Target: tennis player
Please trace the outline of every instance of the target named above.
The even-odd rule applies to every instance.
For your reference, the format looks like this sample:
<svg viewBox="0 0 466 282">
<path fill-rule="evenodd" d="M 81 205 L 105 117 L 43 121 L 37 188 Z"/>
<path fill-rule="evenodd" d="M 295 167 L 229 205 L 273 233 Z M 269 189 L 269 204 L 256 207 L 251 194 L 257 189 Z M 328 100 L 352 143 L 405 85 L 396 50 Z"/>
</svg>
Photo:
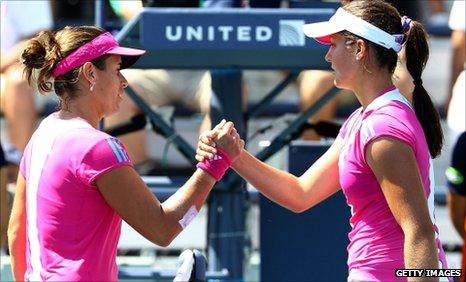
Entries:
<svg viewBox="0 0 466 282">
<path fill-rule="evenodd" d="M 120 47 L 111 34 L 97 27 L 67 27 L 56 33 L 42 32 L 29 41 L 21 56 L 29 82 L 36 85 L 41 92 L 55 91 L 61 101 L 61 109 L 44 119 L 28 143 L 21 162 L 9 229 L 9 242 L 14 279 L 18 281 L 118 281 L 116 251 L 123 219 L 144 237 L 158 245 L 167 246 L 195 217 L 215 182 L 220 179 L 240 152 L 244 144 L 231 123 L 222 122 L 215 129 L 221 131 L 218 144 L 219 151 L 215 160 L 201 162 L 191 178 L 173 195 L 163 203 L 159 202 L 135 171 L 124 147 L 120 141 L 98 130 L 98 124 L 101 119 L 117 110 L 127 83 L 119 71 L 130 66 L 146 51 L 136 49 Z"/>
<path fill-rule="evenodd" d="M 334 83 L 336 87 L 353 91 L 361 105 L 344 123 L 337 138 L 328 151 L 301 176 L 297 177 L 263 163 L 244 150 L 231 167 L 270 199 L 295 212 L 305 211 L 342 189 L 351 211 L 348 253 L 349 281 L 405 281 L 407 277 L 396 277 L 395 269 L 434 269 L 447 267 L 434 216 L 434 187 L 432 159 L 440 154 L 443 138 L 438 114 L 422 82 L 422 73 L 429 54 L 426 32 L 420 23 L 401 16 L 393 6 L 381 0 L 364 0 L 351 2 L 336 11 L 329 21 L 304 25 L 304 33 L 322 43 L 330 46 L 325 58 L 330 63 L 335 76 Z M 413 102 L 408 101 L 393 84 L 392 77 L 397 64 L 398 54 L 405 47 L 407 69 L 414 82 Z M 217 137 L 214 129 L 200 137 L 196 158 L 200 161 L 211 158 L 216 151 L 210 144 Z M 422 281 L 438 278 L 420 277 Z"/>
</svg>

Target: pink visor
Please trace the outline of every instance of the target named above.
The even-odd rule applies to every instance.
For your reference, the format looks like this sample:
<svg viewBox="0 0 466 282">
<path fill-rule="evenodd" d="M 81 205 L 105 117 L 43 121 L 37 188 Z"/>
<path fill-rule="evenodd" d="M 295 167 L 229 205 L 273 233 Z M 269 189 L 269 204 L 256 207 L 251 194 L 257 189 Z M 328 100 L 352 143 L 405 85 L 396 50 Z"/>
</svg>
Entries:
<svg viewBox="0 0 466 282">
<path fill-rule="evenodd" d="M 120 55 L 122 60 L 121 67 L 122 69 L 127 68 L 134 64 L 146 51 L 134 48 L 120 47 L 118 43 L 113 36 L 109 32 L 105 32 L 79 48 L 61 60 L 54 69 L 52 74 L 54 78 L 66 73 L 76 68 L 105 54 L 109 54 Z"/>
</svg>

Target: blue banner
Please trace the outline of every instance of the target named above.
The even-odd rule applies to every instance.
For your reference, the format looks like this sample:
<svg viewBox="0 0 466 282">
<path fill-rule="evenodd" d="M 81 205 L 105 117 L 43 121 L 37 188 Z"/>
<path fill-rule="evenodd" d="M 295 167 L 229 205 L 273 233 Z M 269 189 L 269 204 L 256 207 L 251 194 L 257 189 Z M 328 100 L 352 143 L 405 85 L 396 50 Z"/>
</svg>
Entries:
<svg viewBox="0 0 466 282">
<path fill-rule="evenodd" d="M 211 49 L 236 50 L 252 49 L 263 50 L 315 48 L 317 43 L 313 40 L 305 37 L 301 27 L 306 23 L 328 20 L 333 13 L 334 9 L 225 9 L 221 10 L 213 9 L 165 9 L 161 10 L 150 8 L 144 10 L 141 15 L 142 26 L 141 31 L 141 43 L 143 47 L 150 48 L 154 50 L 181 49 L 200 50 Z"/>
</svg>

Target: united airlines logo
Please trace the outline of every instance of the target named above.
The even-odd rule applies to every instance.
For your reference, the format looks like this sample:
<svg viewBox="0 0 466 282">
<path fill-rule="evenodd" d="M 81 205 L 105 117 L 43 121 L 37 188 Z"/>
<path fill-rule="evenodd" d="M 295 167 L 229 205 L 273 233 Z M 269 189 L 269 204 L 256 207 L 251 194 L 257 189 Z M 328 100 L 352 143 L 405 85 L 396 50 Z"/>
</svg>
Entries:
<svg viewBox="0 0 466 282">
<path fill-rule="evenodd" d="M 277 19 L 277 25 L 272 24 L 268 25 L 221 25 L 217 25 L 213 24 L 209 25 L 166 25 L 163 31 L 165 40 L 169 42 L 183 42 L 189 44 L 203 43 L 208 45 L 210 43 L 214 44 L 231 43 L 239 43 L 268 44 L 272 43 L 284 47 L 300 47 L 305 46 L 305 37 L 301 27 L 305 24 L 305 20 L 294 20 L 290 19 L 284 20 Z"/>
<path fill-rule="evenodd" d="M 305 46 L 305 37 L 303 31 L 302 33 L 302 28 L 305 22 L 302 20 L 280 20 L 279 25 L 279 45 L 282 46 L 294 47 L 295 46 Z"/>
</svg>

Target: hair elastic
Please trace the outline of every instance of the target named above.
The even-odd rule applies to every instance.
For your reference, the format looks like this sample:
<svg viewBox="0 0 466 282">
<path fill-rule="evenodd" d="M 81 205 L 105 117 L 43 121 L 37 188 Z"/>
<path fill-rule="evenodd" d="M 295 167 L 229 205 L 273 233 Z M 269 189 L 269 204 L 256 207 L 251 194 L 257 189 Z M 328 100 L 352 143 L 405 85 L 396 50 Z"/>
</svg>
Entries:
<svg viewBox="0 0 466 282">
<path fill-rule="evenodd" d="M 412 21 L 409 17 L 405 16 L 404 15 L 401 19 L 402 32 L 404 33 L 408 31 L 410 29 L 410 25 Z"/>
</svg>

